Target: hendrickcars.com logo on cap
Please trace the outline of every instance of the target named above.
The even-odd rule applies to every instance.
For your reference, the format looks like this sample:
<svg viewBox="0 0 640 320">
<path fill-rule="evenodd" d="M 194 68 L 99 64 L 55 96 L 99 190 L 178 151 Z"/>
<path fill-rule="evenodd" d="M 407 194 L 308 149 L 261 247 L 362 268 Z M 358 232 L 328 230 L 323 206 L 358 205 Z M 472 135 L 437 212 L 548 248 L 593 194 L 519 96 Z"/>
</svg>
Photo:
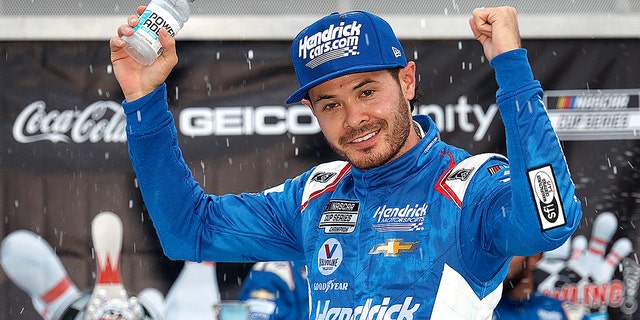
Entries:
<svg viewBox="0 0 640 320">
<path fill-rule="evenodd" d="M 302 59 L 309 59 L 305 66 L 313 68 L 327 61 L 350 55 L 356 55 L 360 53 L 357 51 L 360 34 L 360 29 L 362 24 L 354 20 L 351 24 L 347 25 L 343 22 L 337 27 L 332 24 L 326 29 L 310 36 L 306 36 L 300 40 L 298 51 L 298 57 Z"/>
<path fill-rule="evenodd" d="M 294 68 L 301 87 L 287 99 L 286 103 L 298 102 L 306 96 L 309 89 L 325 81 L 344 75 L 353 73 L 380 70 L 406 66 L 407 62 L 402 46 L 388 23 L 381 18 L 370 13 L 359 11 L 343 13 L 334 13 L 323 18 L 301 31 L 293 42 L 291 51 Z"/>
</svg>

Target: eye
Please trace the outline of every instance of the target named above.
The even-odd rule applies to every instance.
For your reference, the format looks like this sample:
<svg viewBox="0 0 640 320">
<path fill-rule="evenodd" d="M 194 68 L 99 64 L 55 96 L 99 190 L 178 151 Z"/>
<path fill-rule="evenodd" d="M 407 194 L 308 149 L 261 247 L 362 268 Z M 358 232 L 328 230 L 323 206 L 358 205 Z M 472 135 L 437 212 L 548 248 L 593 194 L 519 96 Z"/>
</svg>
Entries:
<svg viewBox="0 0 640 320">
<path fill-rule="evenodd" d="M 324 111 L 330 111 L 338 107 L 338 104 L 336 103 L 328 103 L 324 105 L 323 104 L 322 109 Z"/>
<path fill-rule="evenodd" d="M 372 89 L 365 89 L 367 90 L 363 90 L 361 94 L 363 97 L 367 97 L 371 96 L 374 92 L 374 90 Z"/>
</svg>

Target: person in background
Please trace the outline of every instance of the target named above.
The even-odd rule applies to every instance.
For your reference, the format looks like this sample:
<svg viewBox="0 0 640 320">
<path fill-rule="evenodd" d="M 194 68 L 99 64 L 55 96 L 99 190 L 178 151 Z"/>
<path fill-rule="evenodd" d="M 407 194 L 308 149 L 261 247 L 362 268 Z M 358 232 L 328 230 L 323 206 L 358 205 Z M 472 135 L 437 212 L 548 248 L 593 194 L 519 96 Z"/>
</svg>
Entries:
<svg viewBox="0 0 640 320">
<path fill-rule="evenodd" d="M 244 281 L 237 300 L 248 302 L 251 310 L 251 320 L 297 320 L 309 318 L 309 306 L 307 276 L 306 268 L 303 261 L 279 261 L 275 262 L 259 262 L 254 265 Z"/>
<path fill-rule="evenodd" d="M 587 310 L 581 306 L 572 303 L 567 301 L 563 301 L 543 295 L 537 291 L 536 284 L 534 280 L 534 271 L 538 262 L 542 257 L 542 252 L 531 256 L 516 256 L 512 258 L 509 267 L 509 271 L 504 281 L 502 297 L 494 312 L 494 320 L 588 320 Z"/>
<path fill-rule="evenodd" d="M 126 99 L 123 104 L 129 153 L 144 200 L 166 255 L 172 259 L 225 262 L 306 261 L 310 291 L 310 319 L 490 319 L 500 297 L 510 257 L 559 248 L 575 231 L 581 218 L 581 209 L 562 149 L 542 102 L 543 90 L 531 71 L 526 49 L 522 49 L 515 7 L 476 8 L 468 22 L 495 74 L 499 88 L 496 98 L 505 128 L 508 160 L 500 154 L 473 154 L 442 141 L 436 123 L 426 115 L 412 115 L 418 80 L 415 61 L 407 61 L 404 49 L 390 26 L 382 17 L 363 11 L 330 14 L 314 22 L 295 37 L 291 51 L 293 64 L 300 86 L 285 103 L 302 103 L 312 110 L 330 147 L 344 160 L 320 164 L 275 187 L 263 191 L 221 195 L 207 194 L 194 178 L 181 153 L 173 117 L 168 107 L 166 79 L 178 61 L 175 41 L 164 28 L 159 31 L 163 54 L 149 67 L 136 63 L 123 49 L 126 43 L 122 36 L 131 36 L 139 18 L 132 15 L 109 42 L 114 73 Z"/>
</svg>

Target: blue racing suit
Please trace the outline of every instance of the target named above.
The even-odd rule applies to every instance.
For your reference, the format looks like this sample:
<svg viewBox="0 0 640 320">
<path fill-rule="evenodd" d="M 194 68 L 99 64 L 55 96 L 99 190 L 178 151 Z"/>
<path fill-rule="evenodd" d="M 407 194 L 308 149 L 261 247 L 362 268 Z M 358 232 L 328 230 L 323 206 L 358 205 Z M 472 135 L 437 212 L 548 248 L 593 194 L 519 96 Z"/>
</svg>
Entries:
<svg viewBox="0 0 640 320">
<path fill-rule="evenodd" d="M 305 264 L 299 261 L 279 261 L 277 262 L 259 262 L 255 264 L 246 278 L 238 295 L 238 300 L 246 301 L 251 307 L 251 320 L 292 320 L 309 319 L 308 289 Z"/>
<path fill-rule="evenodd" d="M 524 48 L 497 55 L 492 61 L 499 87 L 497 101 L 505 127 L 508 159 L 496 154 L 473 155 L 440 140 L 437 126 L 428 116 L 413 116 L 424 132 L 424 137 L 411 150 L 389 163 L 366 171 L 355 168 L 342 161 L 321 164 L 277 186 L 259 193 L 218 195 L 206 194 L 196 181 L 182 157 L 172 116 L 168 110 L 165 84 L 137 101 L 124 102 L 130 155 L 142 194 L 166 255 L 173 259 L 234 262 L 306 260 L 311 297 L 310 319 L 489 319 L 501 296 L 502 283 L 512 255 L 530 255 L 558 247 L 570 237 L 579 224 L 581 210 L 563 153 L 542 102 L 543 90 L 534 78 Z"/>
<path fill-rule="evenodd" d="M 513 300 L 506 296 L 502 298 L 494 312 L 494 320 L 557 320 L 580 319 L 587 320 L 586 310 L 578 305 L 574 305 L 567 301 L 563 301 L 550 297 L 545 296 L 536 291 L 531 295 L 529 299 L 523 301 Z"/>
</svg>

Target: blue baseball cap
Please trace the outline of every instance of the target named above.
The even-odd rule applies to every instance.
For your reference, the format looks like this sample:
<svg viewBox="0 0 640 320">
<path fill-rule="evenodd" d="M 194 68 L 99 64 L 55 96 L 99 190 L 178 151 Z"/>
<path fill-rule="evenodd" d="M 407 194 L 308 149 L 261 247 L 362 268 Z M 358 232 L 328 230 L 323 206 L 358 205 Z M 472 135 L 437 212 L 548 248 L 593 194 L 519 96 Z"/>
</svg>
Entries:
<svg viewBox="0 0 640 320">
<path fill-rule="evenodd" d="M 371 13 L 360 11 L 353 11 L 344 13 L 334 13 L 324 17 L 301 31 L 294 39 L 291 50 L 293 64 L 300 87 L 286 100 L 287 104 L 299 102 L 306 96 L 309 89 L 323 82 L 345 75 L 355 73 L 380 70 L 406 66 L 407 60 L 403 49 L 389 24 L 381 18 Z"/>
</svg>

